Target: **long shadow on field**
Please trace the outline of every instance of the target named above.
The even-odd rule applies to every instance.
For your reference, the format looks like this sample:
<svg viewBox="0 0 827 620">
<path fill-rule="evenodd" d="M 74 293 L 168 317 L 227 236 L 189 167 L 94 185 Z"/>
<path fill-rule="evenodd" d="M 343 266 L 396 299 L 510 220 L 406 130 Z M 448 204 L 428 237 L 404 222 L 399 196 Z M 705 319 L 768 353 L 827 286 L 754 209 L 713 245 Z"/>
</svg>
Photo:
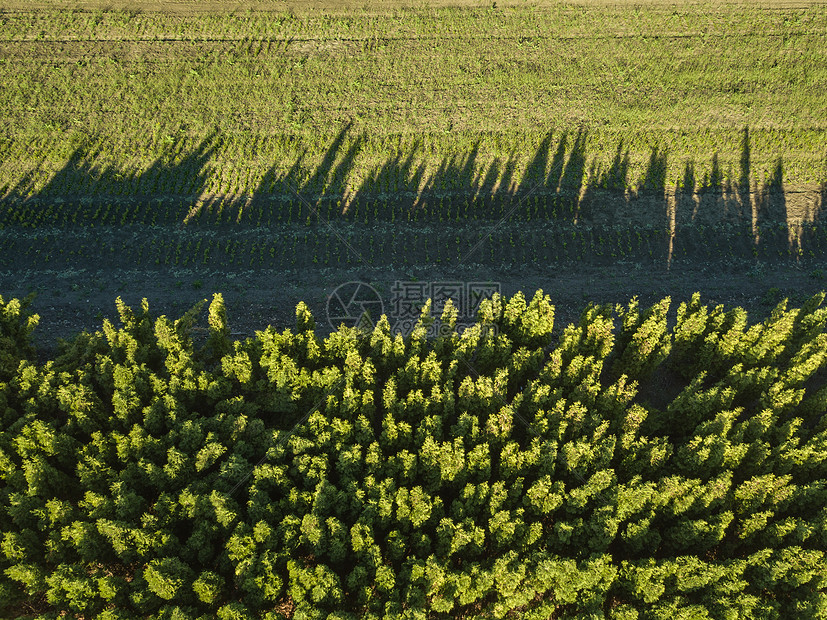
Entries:
<svg viewBox="0 0 827 620">
<path fill-rule="evenodd" d="M 55 173 L 41 189 L 35 193 L 37 170 L 33 171 L 12 188 L 0 203 L 0 223 L 6 226 L 34 224 L 41 226 L 103 225 L 154 224 L 171 224 L 185 221 L 191 204 L 189 197 L 203 193 L 209 177 L 205 167 L 215 151 L 216 134 L 213 133 L 190 150 L 184 141 L 169 144 L 162 154 L 143 172 L 125 174 L 109 165 L 97 163 L 112 146 L 100 138 L 89 138 L 75 149 L 61 169 Z"/>
<path fill-rule="evenodd" d="M 240 223 L 251 223 L 256 225 L 313 223 L 318 221 L 329 222 L 340 218 L 347 209 L 348 194 L 347 181 L 353 170 L 355 159 L 367 139 L 364 134 L 354 138 L 340 157 L 340 152 L 344 148 L 350 127 L 348 123 L 341 130 L 325 154 L 319 166 L 308 176 L 304 172 L 303 161 L 307 152 L 302 153 L 293 165 L 285 171 L 281 171 L 277 163 L 267 170 L 247 203 L 235 207 L 236 220 Z M 207 225 L 213 222 L 208 216 L 202 219 Z"/>
<path fill-rule="evenodd" d="M 666 185 L 669 153 L 657 144 L 650 145 L 648 161 L 640 178 L 630 178 L 630 150 L 621 138 L 608 164 L 600 153 L 587 154 L 588 132 L 547 132 L 527 163 L 514 153 L 485 162 L 482 158 L 482 139 L 471 145 L 467 154 L 444 159 L 429 173 L 422 162 L 429 157 L 420 141 L 406 152 L 394 149 L 377 166 L 364 171 L 358 160 L 369 140 L 366 134 L 352 135 L 350 123 L 342 127 L 317 164 L 310 164 L 304 151 L 293 162 L 274 162 L 251 191 L 238 179 L 239 195 L 209 195 L 210 162 L 224 144 L 215 133 L 189 148 L 184 140 L 171 144 L 143 173 L 129 174 L 100 165 L 110 145 L 91 139 L 76 149 L 62 168 L 36 194 L 37 169 L 22 180 L 0 202 L 0 222 L 5 226 L 108 226 L 112 230 L 130 223 L 164 226 L 153 234 L 153 259 L 156 264 L 176 264 L 179 252 L 186 266 L 189 243 L 203 260 L 224 261 L 237 255 L 253 266 L 251 255 L 261 257 L 255 265 L 296 268 L 318 264 L 352 265 L 357 259 L 349 254 L 355 245 L 367 246 L 373 264 L 426 264 L 438 260 L 442 265 L 503 263 L 538 266 L 561 262 L 647 262 L 670 265 L 676 260 L 735 258 L 767 259 L 821 255 L 820 209 L 827 203 L 827 183 L 807 194 L 784 194 L 783 163 L 779 158 L 771 174 L 760 182 L 754 178 L 749 128 L 743 129 L 740 161 L 724 171 L 716 153 L 702 178 L 694 161 L 685 161 L 682 179 L 672 188 Z M 216 224 L 233 230 L 234 240 L 208 238 Z M 26 240 L 3 247 L 11 257 Z M 341 243 L 343 223 L 352 244 Z M 185 232 L 202 238 L 176 236 L 176 226 Z M 126 252 L 131 246 L 119 239 Z"/>
</svg>

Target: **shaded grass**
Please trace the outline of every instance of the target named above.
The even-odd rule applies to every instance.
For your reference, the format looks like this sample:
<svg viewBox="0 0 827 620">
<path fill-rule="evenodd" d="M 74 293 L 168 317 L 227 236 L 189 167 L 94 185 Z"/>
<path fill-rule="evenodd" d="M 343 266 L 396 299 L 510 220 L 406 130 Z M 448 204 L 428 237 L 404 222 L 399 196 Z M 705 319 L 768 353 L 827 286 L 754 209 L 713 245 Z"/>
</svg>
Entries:
<svg viewBox="0 0 827 620">
<path fill-rule="evenodd" d="M 629 152 L 621 139 L 608 168 L 589 161 L 587 131 L 547 133 L 517 181 L 513 161 L 494 161 L 484 175 L 478 172 L 479 143 L 463 158 L 443 159 L 433 175 L 413 166 L 413 152 L 391 154 L 352 191 L 347 185 L 366 135 L 350 135 L 350 125 L 342 128 L 310 175 L 301 156 L 286 170 L 271 166 L 251 195 L 207 193 L 207 164 L 222 139 L 216 135 L 185 151 L 175 144 L 145 172 L 126 178 L 114 170 L 92 164 L 101 144 L 92 141 L 75 150 L 66 165 L 33 196 L 29 195 L 31 179 L 12 189 L 0 208 L 0 267 L 29 271 L 91 264 L 122 268 L 141 266 L 162 269 L 190 265 L 289 270 L 425 264 L 456 266 L 471 264 L 510 265 L 541 269 L 549 265 L 626 262 L 671 265 L 699 260 L 747 263 L 793 259 L 806 262 L 823 260 L 827 230 L 823 227 L 826 183 L 803 192 L 786 189 L 784 162 L 778 157 L 771 175 L 760 180 L 753 177 L 751 133 L 742 131 L 739 168 L 726 174 L 713 154 L 710 173 L 695 175 L 703 163 L 686 162 L 681 182 L 672 187 L 664 182 L 670 154 L 657 146 L 651 147 L 645 172 L 629 192 Z M 72 196 L 65 193 L 69 186 L 79 190 Z"/>
</svg>

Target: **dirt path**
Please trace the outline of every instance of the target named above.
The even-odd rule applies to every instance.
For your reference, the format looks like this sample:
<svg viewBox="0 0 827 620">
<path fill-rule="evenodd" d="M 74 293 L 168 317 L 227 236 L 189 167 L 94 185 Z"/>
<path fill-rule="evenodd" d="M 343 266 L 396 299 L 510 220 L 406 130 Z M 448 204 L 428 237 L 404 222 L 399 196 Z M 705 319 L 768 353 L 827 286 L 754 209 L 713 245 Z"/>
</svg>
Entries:
<svg viewBox="0 0 827 620">
<path fill-rule="evenodd" d="M 674 264 L 671 269 L 630 265 L 600 266 L 551 266 L 544 268 L 499 269 L 472 265 L 463 269 L 418 266 L 407 271 L 373 270 L 317 270 L 298 273 L 263 271 L 210 273 L 193 280 L 188 272 L 173 271 L 78 270 L 53 273 L 0 273 L 0 288 L 5 299 L 39 292 L 31 308 L 42 317 L 34 338 L 41 362 L 55 355 L 57 338 L 68 338 L 81 330 L 99 330 L 104 316 L 119 325 L 114 301 L 119 295 L 129 305 L 138 308 L 143 297 L 147 297 L 152 314 L 176 318 L 199 300 L 211 297 L 213 292 L 221 292 L 225 299 L 231 328 L 236 338 L 245 338 L 271 324 L 279 330 L 294 326 L 295 307 L 301 300 L 309 305 L 316 320 L 319 337 L 332 331 L 326 319 L 328 296 L 341 284 L 352 281 L 366 282 L 379 293 L 393 324 L 392 289 L 395 281 L 442 282 L 450 281 L 499 283 L 502 294 L 509 296 L 522 290 L 529 299 L 539 288 L 550 296 L 556 308 L 556 329 L 576 321 L 589 300 L 601 303 L 625 303 L 636 294 L 644 306 L 668 295 L 672 297 L 672 316 L 680 303 L 699 290 L 705 303 L 746 307 L 752 320 L 764 319 L 782 297 L 790 297 L 793 307 L 827 286 L 823 279 L 827 265 L 783 263 L 770 267 L 759 263 L 751 265 L 704 264 Z M 200 324 L 206 327 L 206 307 Z"/>
</svg>

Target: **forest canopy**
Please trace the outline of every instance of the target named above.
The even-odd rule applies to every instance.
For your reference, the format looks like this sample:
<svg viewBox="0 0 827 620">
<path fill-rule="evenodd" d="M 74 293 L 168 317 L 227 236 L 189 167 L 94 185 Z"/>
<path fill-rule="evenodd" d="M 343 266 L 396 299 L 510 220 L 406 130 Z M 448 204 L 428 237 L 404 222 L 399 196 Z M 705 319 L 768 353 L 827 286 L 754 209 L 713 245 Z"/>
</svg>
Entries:
<svg viewBox="0 0 827 620">
<path fill-rule="evenodd" d="M 320 340 L 308 307 L 298 304 L 295 329 L 266 329 L 243 341 L 232 340 L 222 296 L 214 295 L 199 333 L 205 301 L 177 319 L 151 316 L 146 299 L 137 311 L 117 299 L 120 327 L 104 319 L 101 330 L 62 343 L 55 359 L 38 364 L 30 337 L 39 320 L 27 312 L 29 300 L 0 300 L 0 616 L 12 618 L 331 618 L 642 618 L 813 618 L 827 615 L 827 391 L 825 380 L 827 310 L 822 292 L 795 310 L 782 301 L 767 320 L 753 325 L 742 308 L 708 307 L 697 293 L 670 315 L 670 298 L 643 309 L 634 298 L 625 306 L 588 305 L 578 322 L 555 332 L 552 300 L 539 290 L 529 302 L 522 294 L 484 301 L 475 325 L 457 334 L 456 309 L 449 302 L 438 319 L 427 306 L 410 336 L 393 335 L 384 316 L 372 329 L 343 328 Z M 443 326 L 436 338 L 426 337 L 435 320 Z"/>
</svg>

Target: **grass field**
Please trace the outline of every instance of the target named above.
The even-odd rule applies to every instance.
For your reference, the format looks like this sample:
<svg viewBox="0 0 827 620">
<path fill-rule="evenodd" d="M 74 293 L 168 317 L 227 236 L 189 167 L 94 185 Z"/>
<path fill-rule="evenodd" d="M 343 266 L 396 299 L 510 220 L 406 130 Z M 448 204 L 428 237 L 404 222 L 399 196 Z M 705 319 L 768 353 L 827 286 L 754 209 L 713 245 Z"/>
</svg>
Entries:
<svg viewBox="0 0 827 620">
<path fill-rule="evenodd" d="M 710 172 L 715 153 L 725 176 L 738 168 L 743 128 L 751 129 L 751 167 L 756 180 L 771 173 L 780 157 L 787 185 L 824 182 L 827 147 L 827 8 L 769 9 L 723 5 L 666 7 L 655 5 L 643 8 L 557 5 L 538 7 L 400 9 L 389 14 L 251 12 L 228 14 L 168 14 L 132 11 L 5 11 L 0 46 L 2 164 L 0 187 L 37 194 L 74 154 L 88 168 L 126 177 L 193 152 L 197 144 L 217 133 L 222 143 L 203 162 L 204 185 L 214 193 L 252 193 L 269 169 L 289 170 L 303 153 L 300 168 L 305 174 L 319 164 L 341 127 L 350 122 L 352 135 L 366 134 L 346 183 L 356 185 L 396 152 L 433 173 L 443 161 L 464 157 L 481 141 L 476 173 L 482 173 L 495 158 L 513 158 L 517 181 L 548 130 L 588 130 L 585 153 L 590 164 L 608 166 L 620 143 L 629 153 L 629 185 L 641 179 L 653 145 L 667 153 L 665 184 L 671 187 L 682 178 L 686 161 L 694 161 L 698 178 Z M 91 140 L 100 146 L 83 151 Z"/>
<path fill-rule="evenodd" d="M 823 3 L 433 2 L 413 8 L 401 2 L 277 2 L 239 5 L 232 2 L 108 3 L 4 2 L 0 26 L 0 269 L 22 287 L 42 288 L 37 273 L 140 268 L 161 279 L 171 270 L 272 270 L 328 285 L 329 271 L 384 269 L 386 276 L 417 267 L 474 267 L 486 279 L 494 271 L 625 264 L 672 268 L 724 261 L 731 265 L 823 263 L 827 234 L 820 214 L 827 202 L 827 7 Z"/>
</svg>

